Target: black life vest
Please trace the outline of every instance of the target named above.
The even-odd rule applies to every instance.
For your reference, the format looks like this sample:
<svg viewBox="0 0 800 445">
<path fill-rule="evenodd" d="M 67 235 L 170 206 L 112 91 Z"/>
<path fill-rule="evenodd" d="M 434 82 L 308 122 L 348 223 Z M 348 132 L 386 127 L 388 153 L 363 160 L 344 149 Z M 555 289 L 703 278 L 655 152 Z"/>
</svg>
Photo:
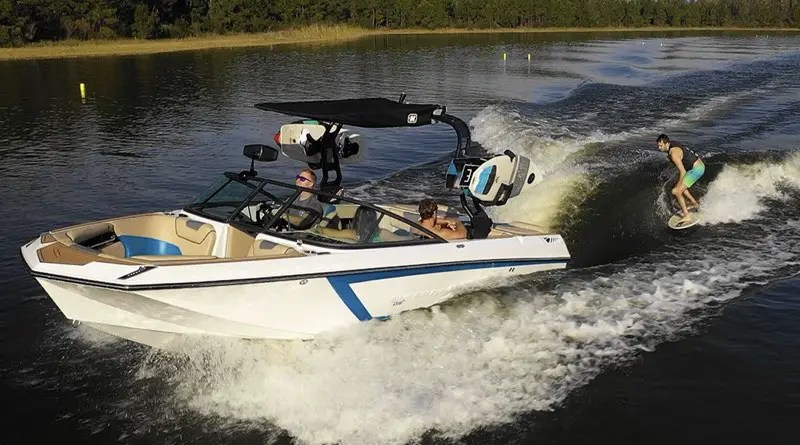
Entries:
<svg viewBox="0 0 800 445">
<path fill-rule="evenodd" d="M 682 162 L 684 167 L 687 171 L 692 169 L 696 161 L 701 159 L 700 156 L 693 151 L 676 143 L 671 143 L 668 151 L 667 152 L 667 156 L 670 161 L 672 160 L 671 156 L 671 152 L 673 148 L 677 148 L 682 150 L 683 155 Z"/>
</svg>

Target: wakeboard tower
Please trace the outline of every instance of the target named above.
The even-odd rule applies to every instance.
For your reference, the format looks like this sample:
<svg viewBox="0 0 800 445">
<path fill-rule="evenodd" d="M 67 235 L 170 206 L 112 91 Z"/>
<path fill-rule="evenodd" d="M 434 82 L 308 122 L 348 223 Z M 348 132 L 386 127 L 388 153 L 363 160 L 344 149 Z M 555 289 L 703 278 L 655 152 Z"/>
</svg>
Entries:
<svg viewBox="0 0 800 445">
<path fill-rule="evenodd" d="M 346 125 L 368 128 L 413 127 L 439 122 L 449 125 L 456 131 L 457 141 L 452 160 L 447 169 L 445 182 L 446 188 L 459 190 L 461 204 L 470 221 L 469 227 L 470 239 L 486 239 L 495 224 L 483 209 L 489 206 L 502 206 L 527 188 L 536 186 L 543 180 L 530 159 L 508 150 L 498 156 L 485 153 L 479 145 L 472 143 L 469 126 L 458 117 L 447 114 L 445 106 L 433 104 L 407 104 L 403 93 L 397 101 L 381 98 L 269 103 L 256 104 L 256 108 L 306 118 L 283 126 L 274 138 L 284 155 L 292 159 L 307 163 L 309 167 L 322 172 L 321 190 L 334 194 L 341 188 L 342 164 L 362 161 L 366 157 L 367 145 L 362 136 L 342 127 Z"/>
</svg>

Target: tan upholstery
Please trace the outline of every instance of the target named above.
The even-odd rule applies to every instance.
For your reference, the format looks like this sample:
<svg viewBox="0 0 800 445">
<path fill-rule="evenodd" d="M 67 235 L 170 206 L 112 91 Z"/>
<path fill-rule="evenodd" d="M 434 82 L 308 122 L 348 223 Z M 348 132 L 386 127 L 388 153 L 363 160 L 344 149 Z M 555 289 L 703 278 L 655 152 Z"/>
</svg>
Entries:
<svg viewBox="0 0 800 445">
<path fill-rule="evenodd" d="M 124 245 L 118 241 L 99 250 L 104 254 L 115 257 L 125 257 L 125 250 Z"/>
<path fill-rule="evenodd" d="M 489 235 L 489 238 L 498 238 L 514 236 L 534 236 L 541 235 L 545 232 L 537 226 L 532 225 L 515 221 L 510 224 L 504 223 L 496 223 Z"/>
<path fill-rule="evenodd" d="M 120 219 L 112 222 L 118 236 L 129 235 L 153 238 L 177 245 L 183 255 L 211 255 L 216 241 L 216 232 L 210 224 L 195 221 L 185 217 L 178 217 L 174 215 L 160 214 L 149 214 Z"/>
<path fill-rule="evenodd" d="M 134 260 L 157 261 L 179 261 L 202 260 L 217 259 L 217 256 L 207 255 L 137 255 L 130 258 Z"/>
<path fill-rule="evenodd" d="M 280 256 L 295 257 L 303 256 L 303 254 L 292 248 L 270 242 L 266 240 L 260 240 L 256 239 L 252 244 L 247 255 L 249 257 L 276 257 Z"/>
<path fill-rule="evenodd" d="M 51 235 L 53 239 L 53 240 L 66 246 L 68 246 L 76 244 L 71 238 L 67 236 L 66 232 L 52 232 Z"/>
<path fill-rule="evenodd" d="M 253 236 L 232 226 L 229 226 L 227 231 L 228 235 L 227 238 L 226 257 L 231 258 L 240 258 L 247 257 L 251 251 L 255 240 Z"/>
<path fill-rule="evenodd" d="M 49 233 L 53 240 L 67 246 L 83 249 L 88 252 L 93 252 L 95 251 L 81 244 L 102 235 L 112 233 L 114 229 L 113 225 L 109 223 L 103 222 L 101 223 L 93 223 L 75 226 L 66 230 L 56 231 Z M 118 241 L 103 248 L 101 252 L 119 257 L 124 257 L 124 246 Z"/>
<path fill-rule="evenodd" d="M 410 225 L 398 219 L 387 216 L 385 216 L 380 220 L 379 226 L 383 231 L 394 232 L 400 230 L 406 233 L 410 233 L 412 229 Z"/>
<path fill-rule="evenodd" d="M 344 204 L 335 204 L 336 210 L 336 215 L 341 219 L 350 219 L 354 217 L 359 205 L 355 204 L 346 203 Z"/>
<path fill-rule="evenodd" d="M 77 227 L 66 232 L 65 235 L 75 243 L 80 244 L 91 239 L 114 231 L 114 227 L 108 223 L 95 223 Z"/>
<path fill-rule="evenodd" d="M 178 239 L 175 230 L 176 225 L 175 221 L 177 217 L 173 215 L 159 214 L 147 214 L 114 220 L 112 223 L 118 236 L 123 235 L 130 235 L 154 238 L 169 242 Z"/>
<path fill-rule="evenodd" d="M 121 218 L 97 223 L 85 224 L 51 232 L 53 239 L 67 246 L 80 243 L 107 232 L 111 229 L 119 236 L 129 235 L 152 238 L 175 244 L 181 251 L 182 255 L 212 255 L 216 240 L 216 233 L 212 225 L 192 220 L 186 217 L 157 213 L 152 213 Z M 115 243 L 102 249 L 103 254 L 122 257 L 125 253 L 120 243 Z"/>
<path fill-rule="evenodd" d="M 67 245 L 57 242 L 53 242 L 37 250 L 37 255 L 40 261 L 44 263 L 78 265 L 85 265 L 94 262 L 101 262 L 119 264 L 137 264 L 136 262 L 127 259 L 114 257 L 109 256 L 71 242 L 67 240 L 71 244 Z M 66 240 L 66 235 L 62 235 Z"/>
<path fill-rule="evenodd" d="M 185 239 L 196 244 L 203 244 L 208 236 L 215 236 L 215 229 L 209 224 L 191 220 L 187 218 L 175 218 L 175 231 L 178 237 Z"/>
</svg>

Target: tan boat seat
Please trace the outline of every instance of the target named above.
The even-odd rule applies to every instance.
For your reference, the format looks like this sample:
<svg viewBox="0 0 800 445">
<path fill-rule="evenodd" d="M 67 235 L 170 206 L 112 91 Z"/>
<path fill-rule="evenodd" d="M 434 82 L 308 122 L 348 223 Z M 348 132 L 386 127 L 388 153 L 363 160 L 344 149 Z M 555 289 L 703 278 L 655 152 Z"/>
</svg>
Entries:
<svg viewBox="0 0 800 445">
<path fill-rule="evenodd" d="M 513 236 L 536 236 L 541 235 L 545 232 L 540 227 L 520 222 L 515 221 L 512 223 L 495 223 L 492 230 L 490 233 L 489 238 L 499 238 Z"/>
<path fill-rule="evenodd" d="M 277 257 L 281 256 L 292 257 L 296 257 L 303 256 L 303 254 L 292 248 L 288 247 L 265 240 L 256 239 L 253 243 L 247 255 L 249 257 Z"/>
<path fill-rule="evenodd" d="M 94 223 L 84 224 L 50 232 L 52 239 L 66 245 L 92 252 L 103 258 L 125 258 L 126 256 L 155 261 L 192 260 L 214 258 L 213 254 L 217 236 L 213 225 L 186 217 L 163 213 L 148 213 Z M 248 249 L 244 245 L 242 250 Z"/>
<path fill-rule="evenodd" d="M 212 255 L 216 240 L 216 232 L 211 224 L 167 214 L 150 214 L 120 219 L 113 222 L 114 228 L 118 236 L 124 239 L 127 236 L 148 238 L 158 242 L 168 243 L 178 248 L 181 255 Z M 139 254 L 148 255 L 152 253 L 137 249 Z M 168 254 L 173 254 L 178 252 L 161 252 Z"/>
<path fill-rule="evenodd" d="M 216 233 L 212 225 L 201 222 L 179 217 L 175 219 L 175 233 L 181 239 L 189 242 L 195 245 L 189 245 L 180 242 L 179 246 L 185 255 L 207 255 L 212 252 L 216 238 Z M 183 249 L 186 245 L 190 249 Z"/>
<path fill-rule="evenodd" d="M 96 223 L 93 224 L 81 226 L 66 232 L 66 236 L 73 242 L 77 244 L 81 244 L 87 241 L 109 233 L 113 233 L 114 229 L 113 225 L 109 223 Z"/>
</svg>

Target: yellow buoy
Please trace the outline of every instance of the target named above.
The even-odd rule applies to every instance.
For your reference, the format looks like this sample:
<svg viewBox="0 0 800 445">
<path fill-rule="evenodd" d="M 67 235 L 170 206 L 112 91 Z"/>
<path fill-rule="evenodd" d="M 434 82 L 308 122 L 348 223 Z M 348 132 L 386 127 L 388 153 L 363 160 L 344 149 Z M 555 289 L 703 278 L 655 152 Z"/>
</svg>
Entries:
<svg viewBox="0 0 800 445">
<path fill-rule="evenodd" d="M 86 96 L 86 90 L 85 85 L 84 83 L 80 83 L 80 89 L 81 99 L 85 100 Z"/>
<path fill-rule="evenodd" d="M 503 60 L 506 61 L 507 59 L 507 53 L 505 52 L 503 52 Z"/>
<path fill-rule="evenodd" d="M 529 63 L 531 60 L 531 54 L 529 53 L 528 52 L 527 56 Z"/>
</svg>

